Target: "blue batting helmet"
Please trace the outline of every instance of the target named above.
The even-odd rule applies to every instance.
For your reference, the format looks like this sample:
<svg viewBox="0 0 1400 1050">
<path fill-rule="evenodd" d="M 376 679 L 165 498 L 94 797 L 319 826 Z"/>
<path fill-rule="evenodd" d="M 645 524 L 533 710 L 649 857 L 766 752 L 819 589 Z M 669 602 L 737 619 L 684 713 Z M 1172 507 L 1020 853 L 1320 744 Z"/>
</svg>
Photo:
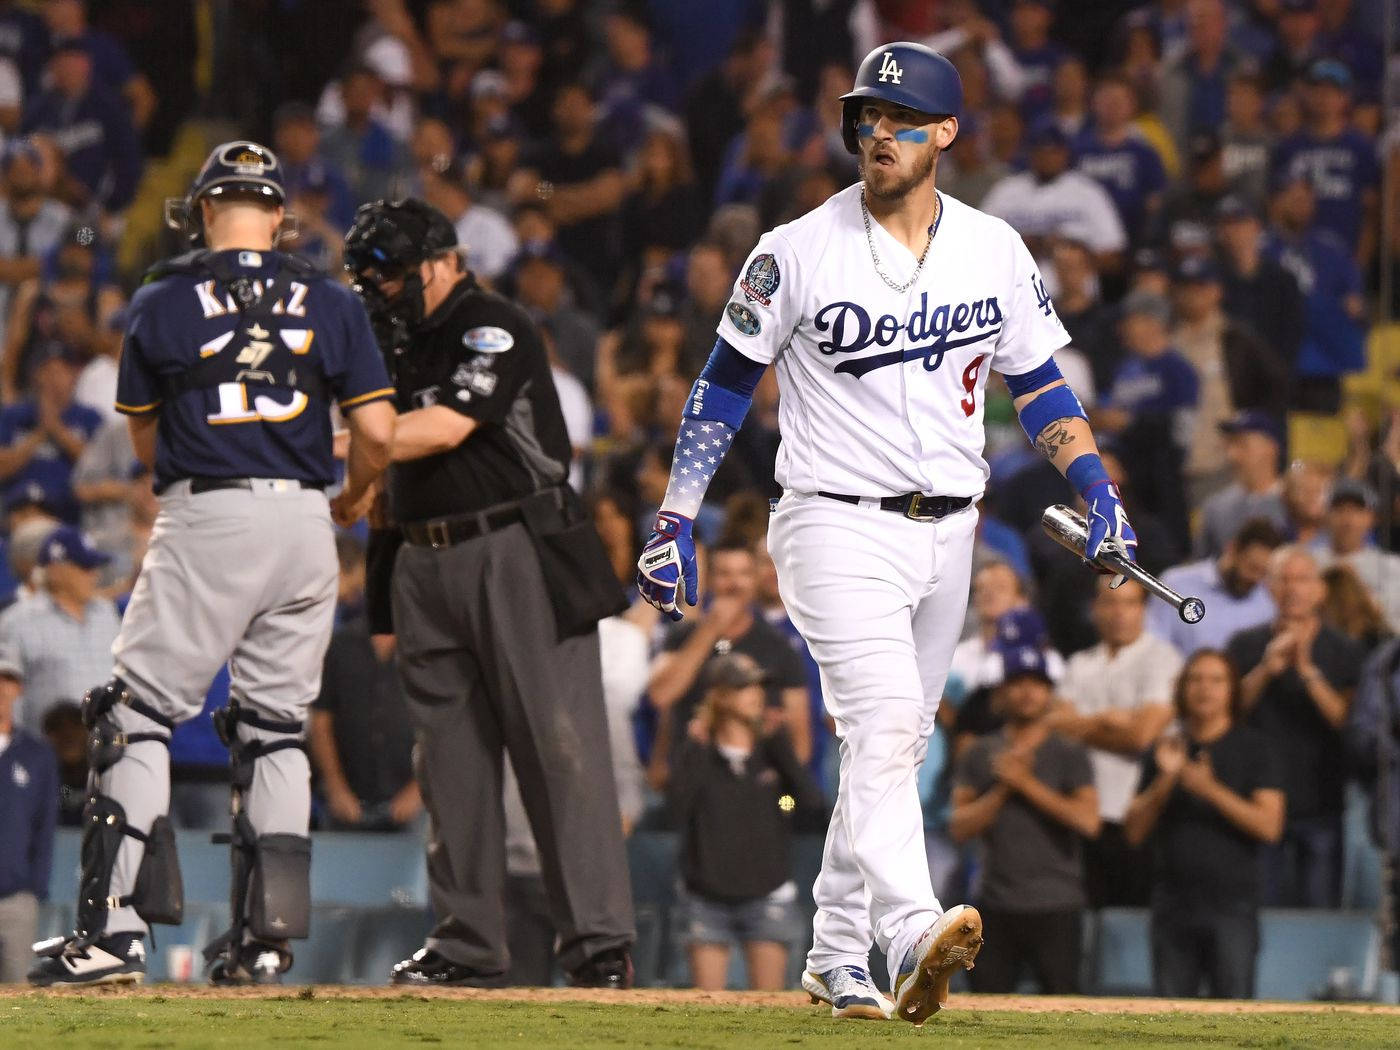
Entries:
<svg viewBox="0 0 1400 1050">
<path fill-rule="evenodd" d="M 941 54 L 922 44 L 911 42 L 896 42 L 873 49 L 861 63 L 851 92 L 840 97 L 843 102 L 842 137 L 847 150 L 853 154 L 858 152 L 856 125 L 861 101 L 865 99 L 882 100 L 937 117 L 958 116 L 962 106 L 963 93 L 959 74 L 951 62 Z"/>
</svg>

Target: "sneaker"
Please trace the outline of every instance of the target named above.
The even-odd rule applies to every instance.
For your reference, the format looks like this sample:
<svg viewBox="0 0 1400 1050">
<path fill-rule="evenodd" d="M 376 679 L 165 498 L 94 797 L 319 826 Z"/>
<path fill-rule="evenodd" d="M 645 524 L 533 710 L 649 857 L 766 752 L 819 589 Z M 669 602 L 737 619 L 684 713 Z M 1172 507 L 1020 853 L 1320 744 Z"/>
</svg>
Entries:
<svg viewBox="0 0 1400 1050">
<path fill-rule="evenodd" d="M 981 915 L 972 906 L 960 905 L 943 914 L 905 954 L 892 988 L 896 1016 L 919 1027 L 947 1001 L 949 978 L 959 966 L 971 971 L 983 943 Z"/>
<path fill-rule="evenodd" d="M 235 951 L 231 949 L 215 959 L 209 971 L 209 982 L 216 986 L 277 985 L 282 984 L 282 975 L 292 965 L 292 954 L 272 944 L 260 942 L 248 942 Z"/>
<path fill-rule="evenodd" d="M 854 965 L 842 965 L 819 974 L 809 970 L 804 972 L 801 979 L 802 987 L 809 993 L 812 1003 L 825 1003 L 831 1005 L 833 1017 L 882 1020 L 890 1017 L 894 1005 L 878 989 L 867 970 Z"/>
<path fill-rule="evenodd" d="M 633 965 L 627 948 L 621 947 L 603 951 L 593 956 L 567 975 L 568 985 L 575 987 L 625 989 L 632 988 L 634 976 Z"/>
<path fill-rule="evenodd" d="M 144 942 L 141 934 L 119 933 L 98 939 L 94 944 L 84 947 L 75 947 L 71 937 L 59 937 L 33 945 L 35 953 L 41 957 L 28 975 L 28 981 L 35 986 L 140 983 L 147 972 Z"/>
</svg>

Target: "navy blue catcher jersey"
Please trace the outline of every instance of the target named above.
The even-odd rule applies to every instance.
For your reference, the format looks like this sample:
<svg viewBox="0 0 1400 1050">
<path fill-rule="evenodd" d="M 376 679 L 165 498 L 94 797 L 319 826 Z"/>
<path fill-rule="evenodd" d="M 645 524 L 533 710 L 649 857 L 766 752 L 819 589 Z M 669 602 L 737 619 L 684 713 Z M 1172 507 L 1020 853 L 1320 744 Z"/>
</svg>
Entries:
<svg viewBox="0 0 1400 1050">
<path fill-rule="evenodd" d="M 257 292 L 273 277 L 276 300 L 258 333 L 264 340 L 278 340 L 318 378 L 327 399 L 295 389 L 239 382 L 180 389 L 177 378 L 228 346 L 232 354 L 247 341 L 248 319 L 240 314 L 230 292 L 206 272 L 175 272 L 146 284 L 133 297 L 119 370 L 116 410 L 133 417 L 158 412 L 156 491 L 186 477 L 247 477 L 290 478 L 317 485 L 329 485 L 335 477 L 328 398 L 347 409 L 394 394 L 364 306 L 350 290 L 325 276 L 286 267 L 286 256 L 276 252 L 230 250 L 213 254 L 222 265 L 251 280 Z"/>
</svg>

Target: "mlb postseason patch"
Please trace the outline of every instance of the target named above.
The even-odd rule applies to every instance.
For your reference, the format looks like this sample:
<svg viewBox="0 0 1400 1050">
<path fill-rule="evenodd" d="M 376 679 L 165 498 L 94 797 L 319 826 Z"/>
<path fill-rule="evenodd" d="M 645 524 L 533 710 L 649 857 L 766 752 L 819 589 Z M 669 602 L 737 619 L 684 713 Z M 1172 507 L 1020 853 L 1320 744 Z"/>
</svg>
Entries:
<svg viewBox="0 0 1400 1050">
<path fill-rule="evenodd" d="M 507 330 L 493 326 L 480 326 L 466 331 L 462 338 L 463 344 L 469 348 L 480 353 L 491 354 L 503 353 L 513 346 L 514 338 Z"/>
<path fill-rule="evenodd" d="M 750 264 L 740 284 L 740 288 L 749 302 L 756 302 L 766 307 L 771 305 L 771 297 L 780 284 L 781 275 L 775 256 L 770 253 L 764 253 L 755 258 Z"/>
<path fill-rule="evenodd" d="M 751 309 L 736 301 L 731 301 L 726 308 L 726 315 L 737 330 L 746 335 L 753 336 L 758 334 L 761 330 L 761 322 Z"/>
</svg>

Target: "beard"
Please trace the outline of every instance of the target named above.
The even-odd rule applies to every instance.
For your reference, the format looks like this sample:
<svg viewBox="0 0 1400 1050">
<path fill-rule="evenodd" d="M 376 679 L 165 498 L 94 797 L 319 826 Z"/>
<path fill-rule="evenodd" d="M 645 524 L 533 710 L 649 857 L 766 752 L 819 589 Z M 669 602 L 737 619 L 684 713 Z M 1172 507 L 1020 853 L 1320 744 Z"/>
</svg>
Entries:
<svg viewBox="0 0 1400 1050">
<path fill-rule="evenodd" d="M 859 171 L 865 186 L 866 192 L 870 197 L 883 203 L 895 203 L 901 200 L 917 187 L 933 176 L 940 151 L 936 148 L 930 150 L 925 156 L 915 163 L 913 171 L 902 177 L 893 172 L 868 163 L 863 154 L 859 163 Z"/>
</svg>

